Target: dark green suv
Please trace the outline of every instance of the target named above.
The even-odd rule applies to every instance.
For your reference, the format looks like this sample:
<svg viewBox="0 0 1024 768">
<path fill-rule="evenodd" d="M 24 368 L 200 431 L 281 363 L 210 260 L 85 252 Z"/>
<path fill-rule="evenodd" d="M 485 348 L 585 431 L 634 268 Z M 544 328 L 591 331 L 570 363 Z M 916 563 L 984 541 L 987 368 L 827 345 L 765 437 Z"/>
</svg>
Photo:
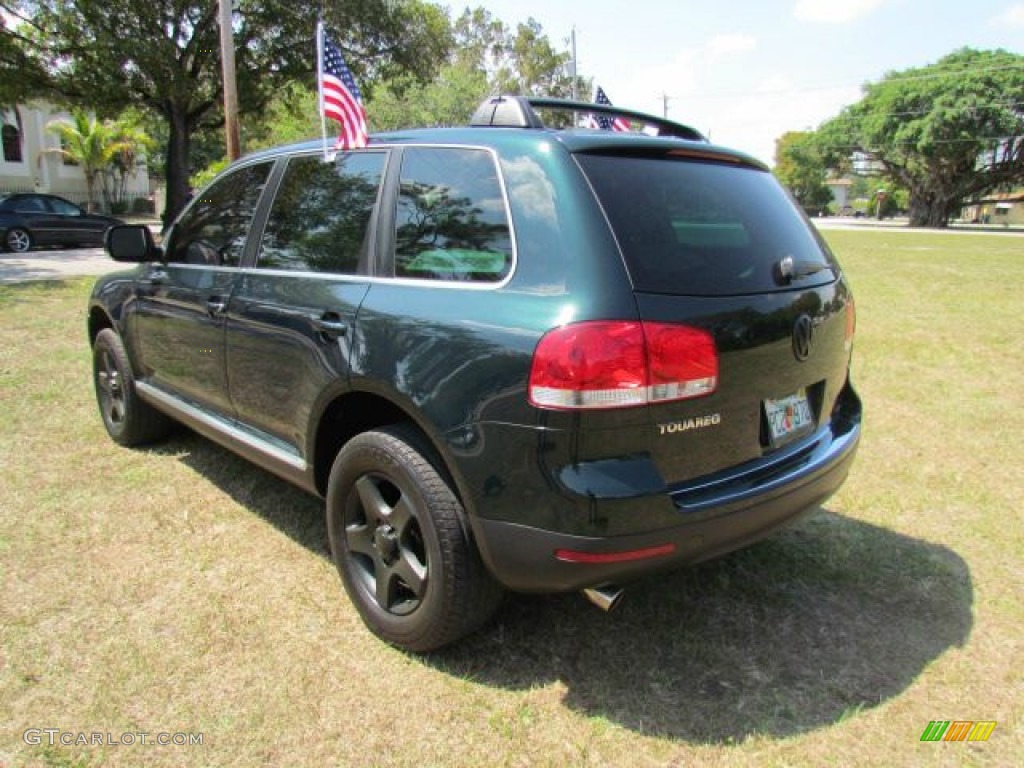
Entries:
<svg viewBox="0 0 1024 768">
<path fill-rule="evenodd" d="M 855 305 L 835 257 L 765 168 L 749 157 L 709 144 L 692 129 L 646 115 L 579 103 L 506 97 L 485 103 L 468 127 L 375 135 L 367 148 L 326 159 L 319 144 L 292 146 L 247 157 L 231 166 L 191 202 L 157 246 L 145 227 L 116 227 L 107 236 L 110 255 L 140 266 L 99 280 L 91 296 L 88 323 L 100 411 L 111 438 L 128 446 L 164 437 L 174 421 L 183 423 L 326 500 L 331 549 L 348 593 L 369 627 L 387 641 L 418 652 L 436 648 L 473 631 L 493 613 L 503 591 L 583 591 L 606 608 L 617 602 L 622 584 L 653 571 L 704 560 L 753 542 L 820 504 L 844 482 L 859 442 L 861 406 L 849 380 Z M 544 127 L 548 111 L 569 126 L 584 113 L 625 116 L 633 132 Z"/>
</svg>

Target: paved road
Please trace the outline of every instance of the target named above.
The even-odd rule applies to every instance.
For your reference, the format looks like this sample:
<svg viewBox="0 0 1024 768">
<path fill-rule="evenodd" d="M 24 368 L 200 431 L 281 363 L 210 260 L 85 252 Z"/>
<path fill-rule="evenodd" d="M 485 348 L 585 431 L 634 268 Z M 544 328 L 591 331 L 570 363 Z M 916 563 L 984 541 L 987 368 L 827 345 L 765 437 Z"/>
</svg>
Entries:
<svg viewBox="0 0 1024 768">
<path fill-rule="evenodd" d="M 28 281 L 60 279 L 82 276 L 98 275 L 131 267 L 130 265 L 116 263 L 107 256 L 102 248 L 85 248 L 64 250 L 36 250 L 21 254 L 0 252 L 0 284 L 5 284 Z"/>
<path fill-rule="evenodd" d="M 993 225 L 977 225 L 954 223 L 945 229 L 912 228 L 908 225 L 906 220 L 894 220 L 888 219 L 880 222 L 875 220 L 866 218 L 858 219 L 846 217 L 825 217 L 810 219 L 818 229 L 841 229 L 845 230 L 874 229 L 900 233 L 937 233 L 962 235 L 981 234 L 1008 236 L 1024 236 L 1024 228 L 1019 226 L 1009 227 L 1001 227 Z"/>
</svg>

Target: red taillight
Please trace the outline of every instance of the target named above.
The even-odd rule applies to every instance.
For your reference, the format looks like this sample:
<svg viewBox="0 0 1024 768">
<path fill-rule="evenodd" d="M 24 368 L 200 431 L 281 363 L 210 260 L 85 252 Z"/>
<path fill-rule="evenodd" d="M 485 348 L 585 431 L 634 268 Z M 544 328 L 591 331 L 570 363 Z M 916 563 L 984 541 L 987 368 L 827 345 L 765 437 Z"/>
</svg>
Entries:
<svg viewBox="0 0 1024 768">
<path fill-rule="evenodd" d="M 591 409 L 635 406 L 655 402 L 699 397 L 713 392 L 717 386 L 718 357 L 713 338 L 708 332 L 687 326 L 662 323 L 630 321 L 592 321 L 566 325 L 552 330 L 543 336 L 535 350 L 529 384 L 529 401 L 538 407 L 556 409 Z"/>
</svg>

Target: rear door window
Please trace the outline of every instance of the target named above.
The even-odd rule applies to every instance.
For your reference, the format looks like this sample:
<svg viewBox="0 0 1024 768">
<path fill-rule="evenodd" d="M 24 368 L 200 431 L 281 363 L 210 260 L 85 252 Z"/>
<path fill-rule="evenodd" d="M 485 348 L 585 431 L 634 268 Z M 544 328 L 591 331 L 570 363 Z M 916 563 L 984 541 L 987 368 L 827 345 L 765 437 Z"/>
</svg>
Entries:
<svg viewBox="0 0 1024 768">
<path fill-rule="evenodd" d="M 829 253 L 809 223 L 770 173 L 743 165 L 672 158 L 599 155 L 581 155 L 577 158 L 602 204 L 624 256 L 636 289 L 644 292 L 707 296 L 738 295 L 788 289 L 791 285 L 778 277 L 779 263 L 788 256 L 806 274 L 798 284 L 801 289 L 830 282 L 839 274 Z"/>
<path fill-rule="evenodd" d="M 325 163 L 320 155 L 291 158 L 274 200 L 263 235 L 257 264 L 259 268 L 323 272 L 337 274 L 368 274 L 370 225 L 387 156 L 385 152 L 359 152 L 340 155 L 335 163 Z"/>
</svg>

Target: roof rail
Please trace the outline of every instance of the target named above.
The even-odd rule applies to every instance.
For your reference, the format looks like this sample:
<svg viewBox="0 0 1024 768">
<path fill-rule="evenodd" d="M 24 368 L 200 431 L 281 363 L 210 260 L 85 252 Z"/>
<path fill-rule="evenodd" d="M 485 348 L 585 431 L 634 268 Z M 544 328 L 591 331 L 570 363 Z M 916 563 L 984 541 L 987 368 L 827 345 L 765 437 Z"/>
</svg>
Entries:
<svg viewBox="0 0 1024 768">
<path fill-rule="evenodd" d="M 485 100 L 471 117 L 470 125 L 474 127 L 501 127 L 542 128 L 546 127 L 534 108 L 542 108 L 574 113 L 606 116 L 614 118 L 619 117 L 638 122 L 657 129 L 656 135 L 662 137 L 666 136 L 693 141 L 707 142 L 706 137 L 692 127 L 648 114 L 613 106 L 546 97 L 528 97 L 504 95 Z"/>
</svg>

